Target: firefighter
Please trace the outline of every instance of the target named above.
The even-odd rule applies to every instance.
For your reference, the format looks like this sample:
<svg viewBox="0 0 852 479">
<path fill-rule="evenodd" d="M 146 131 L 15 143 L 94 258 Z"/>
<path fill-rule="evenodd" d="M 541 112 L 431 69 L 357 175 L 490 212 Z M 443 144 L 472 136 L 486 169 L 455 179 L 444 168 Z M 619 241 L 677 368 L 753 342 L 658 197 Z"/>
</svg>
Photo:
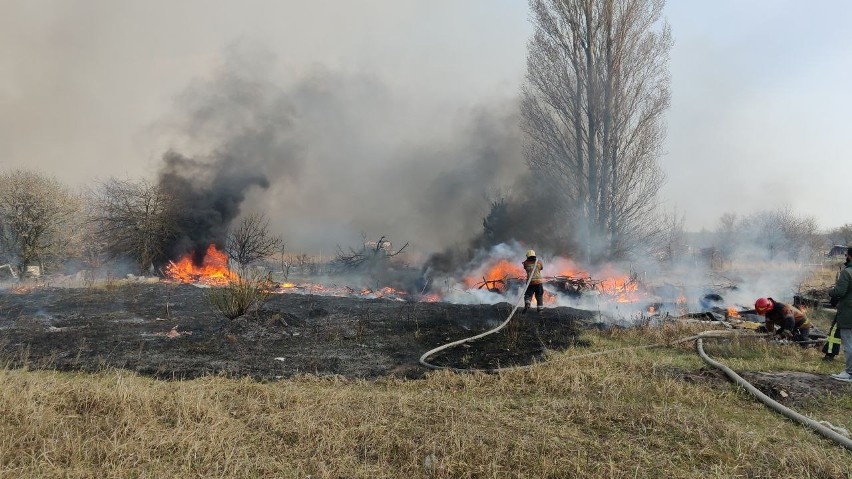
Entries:
<svg viewBox="0 0 852 479">
<path fill-rule="evenodd" d="M 524 294 L 524 306 L 523 313 L 526 313 L 531 303 L 532 296 L 535 295 L 537 306 L 537 312 L 541 313 L 543 309 L 543 294 L 544 290 L 541 272 L 543 268 L 543 262 L 536 259 L 536 254 L 534 250 L 528 250 L 526 253 L 527 259 L 522 263 L 526 274 L 526 279 L 530 282 Z"/>
<path fill-rule="evenodd" d="M 852 247 L 848 247 L 846 255 L 846 263 L 838 276 L 835 284 L 830 293 L 832 305 L 837 306 L 837 313 L 835 319 L 835 325 L 841 339 L 842 348 L 845 358 L 845 370 L 831 376 L 835 379 L 846 382 L 852 382 Z"/>
<path fill-rule="evenodd" d="M 808 335 L 812 326 L 807 317 L 798 309 L 792 306 L 781 303 L 771 298 L 758 298 L 755 303 L 755 309 L 758 314 L 765 316 L 765 328 L 767 332 L 775 333 L 784 338 L 793 340 L 798 342 L 810 339 Z M 780 327 L 776 332 L 776 326 Z"/>
</svg>

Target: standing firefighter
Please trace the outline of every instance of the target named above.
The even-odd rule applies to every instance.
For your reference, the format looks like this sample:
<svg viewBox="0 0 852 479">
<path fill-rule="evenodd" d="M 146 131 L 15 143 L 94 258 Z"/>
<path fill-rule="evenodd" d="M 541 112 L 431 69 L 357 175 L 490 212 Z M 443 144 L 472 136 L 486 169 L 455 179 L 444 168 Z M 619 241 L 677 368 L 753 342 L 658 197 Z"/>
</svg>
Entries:
<svg viewBox="0 0 852 479">
<path fill-rule="evenodd" d="M 845 371 L 832 375 L 833 378 L 845 382 L 852 382 L 852 247 L 847 249 L 845 266 L 838 276 L 836 283 L 830 293 L 832 304 L 836 304 L 837 308 L 836 320 L 836 327 L 840 334 L 841 341 L 845 358 Z"/>
<path fill-rule="evenodd" d="M 771 298 L 759 298 L 755 303 L 755 309 L 759 315 L 765 315 L 765 327 L 768 333 L 776 333 L 786 339 L 791 339 L 795 341 L 807 341 L 810 330 L 812 326 L 807 317 L 798 308 L 778 302 Z M 776 332 L 775 326 L 780 327 Z"/>
<path fill-rule="evenodd" d="M 531 303 L 531 299 L 534 293 L 536 299 L 537 307 L 537 312 L 541 313 L 543 309 L 543 280 L 541 274 L 543 267 L 543 263 L 536 258 L 536 254 L 534 250 L 528 250 L 526 253 L 527 259 L 522 263 L 526 273 L 526 277 L 529 283 L 524 295 L 524 299 L 525 303 L 523 313 L 526 313 Z"/>
</svg>

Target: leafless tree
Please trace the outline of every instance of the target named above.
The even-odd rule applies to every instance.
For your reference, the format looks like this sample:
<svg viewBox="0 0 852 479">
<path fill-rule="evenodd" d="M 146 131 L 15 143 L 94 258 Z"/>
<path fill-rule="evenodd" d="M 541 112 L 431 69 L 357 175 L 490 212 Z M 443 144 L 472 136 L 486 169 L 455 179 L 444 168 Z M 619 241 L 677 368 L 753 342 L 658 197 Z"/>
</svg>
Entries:
<svg viewBox="0 0 852 479">
<path fill-rule="evenodd" d="M 46 263 L 58 264 L 72 254 L 75 236 L 73 223 L 79 219 L 81 204 L 80 198 L 56 179 L 37 172 L 22 170 L 17 170 L 0 174 L 0 250 L 6 261 L 15 265 L 22 277 L 28 266 L 38 264 L 43 270 Z"/>
<path fill-rule="evenodd" d="M 262 214 L 251 214 L 244 217 L 234 226 L 228 232 L 225 248 L 229 257 L 243 269 L 247 266 L 261 259 L 271 256 L 283 247 L 283 239 L 270 233 L 269 228 L 269 220 Z"/>
<path fill-rule="evenodd" d="M 737 240 L 734 254 L 738 257 L 751 257 L 761 259 L 787 259 L 797 261 L 805 258 L 819 248 L 816 219 L 812 216 L 796 214 L 790 207 L 761 211 L 742 218 L 737 224 Z"/>
<path fill-rule="evenodd" d="M 111 178 L 101 183 L 92 193 L 92 210 L 90 220 L 96 225 L 99 237 L 110 258 L 128 257 L 134 260 L 142 273 L 151 269 L 156 260 L 164 258 L 168 254 L 165 250 L 168 240 L 176 234 L 175 205 L 171 195 L 157 184 L 146 181 L 134 181 Z"/>
<path fill-rule="evenodd" d="M 686 236 L 684 227 L 685 223 L 685 216 L 682 212 L 680 215 L 676 209 L 662 216 L 661 241 L 661 259 L 670 263 L 675 262 L 686 253 L 687 249 L 686 240 Z"/>
<path fill-rule="evenodd" d="M 654 216 L 657 192 L 665 178 L 658 164 L 665 133 L 662 115 L 670 103 L 668 61 L 672 41 L 669 28 L 661 16 L 665 0 L 530 0 L 535 33 L 529 45 L 526 85 L 523 90 L 522 126 L 528 137 L 525 153 L 529 166 L 551 190 L 555 200 L 552 206 L 579 233 L 582 251 L 589 258 L 622 255 L 656 229 L 647 224 Z"/>
<path fill-rule="evenodd" d="M 287 255 L 286 248 L 286 244 L 282 243 L 279 248 L 280 260 L 280 266 L 283 277 L 285 281 L 289 278 L 290 271 L 293 265 L 292 256 Z"/>
<path fill-rule="evenodd" d="M 300 253 L 298 254 L 289 256 L 288 261 L 292 264 L 296 266 L 301 274 L 311 273 L 310 272 L 316 269 L 315 265 L 315 261 L 308 255 L 304 253 Z"/>
<path fill-rule="evenodd" d="M 720 218 L 718 226 L 716 231 L 717 235 L 718 248 L 722 256 L 723 261 L 730 260 L 735 250 L 737 242 L 736 231 L 738 226 L 737 223 L 738 218 L 736 214 L 728 212 L 723 214 Z"/>
<path fill-rule="evenodd" d="M 848 223 L 840 227 L 836 228 L 829 231 L 828 235 L 827 235 L 831 242 L 831 245 L 837 244 L 838 245 L 852 245 L 852 224 Z"/>
</svg>

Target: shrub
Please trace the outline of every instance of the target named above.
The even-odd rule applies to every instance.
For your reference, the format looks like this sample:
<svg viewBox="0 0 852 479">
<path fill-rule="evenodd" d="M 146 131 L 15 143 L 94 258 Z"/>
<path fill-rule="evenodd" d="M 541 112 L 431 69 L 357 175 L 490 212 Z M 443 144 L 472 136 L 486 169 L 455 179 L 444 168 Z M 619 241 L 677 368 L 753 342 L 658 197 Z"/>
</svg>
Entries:
<svg viewBox="0 0 852 479">
<path fill-rule="evenodd" d="M 213 307 L 229 319 L 234 319 L 253 311 L 257 311 L 268 299 L 271 293 L 272 284 L 268 277 L 247 275 L 240 277 L 224 286 L 213 286 L 207 293 L 207 299 Z"/>
</svg>

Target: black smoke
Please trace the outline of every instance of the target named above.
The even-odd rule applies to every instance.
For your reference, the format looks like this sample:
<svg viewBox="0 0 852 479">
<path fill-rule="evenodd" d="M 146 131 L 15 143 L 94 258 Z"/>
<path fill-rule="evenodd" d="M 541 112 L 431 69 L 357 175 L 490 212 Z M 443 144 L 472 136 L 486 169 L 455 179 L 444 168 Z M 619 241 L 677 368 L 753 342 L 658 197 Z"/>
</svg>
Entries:
<svg viewBox="0 0 852 479">
<path fill-rule="evenodd" d="M 212 243 L 221 245 L 232 222 L 244 213 L 265 213 L 275 234 L 281 234 L 294 252 L 334 254 L 337 245 L 356 246 L 363 235 L 371 239 L 386 236 L 397 246 L 410 242 L 409 251 L 421 254 L 442 250 L 449 245 L 465 243 L 480 234 L 482 217 L 487 214 L 493 192 L 513 183 L 526 168 L 522 153 L 517 104 L 514 99 L 491 100 L 480 106 L 436 106 L 417 98 L 400 96 L 393 85 L 372 74 L 343 72 L 318 67 L 306 72 L 278 72 L 276 58 L 240 47 L 230 49 L 221 67 L 207 79 L 195 82 L 178 100 L 176 118 L 169 126 L 174 138 L 159 170 L 160 185 L 178 196 L 180 233 L 172 242 L 168 253 L 173 257 L 189 251 L 202 252 Z"/>
<path fill-rule="evenodd" d="M 270 185 L 268 178 L 262 173 L 241 167 L 240 159 L 232 156 L 221 156 L 206 162 L 188 158 L 174 151 L 169 151 L 163 157 L 164 165 L 160 174 L 160 185 L 173 198 L 175 210 L 175 220 L 177 224 L 177 234 L 166 248 L 172 257 L 193 251 L 195 263 L 200 263 L 208 246 L 215 243 L 220 249 L 224 247 L 229 225 L 239 215 L 248 190 L 252 187 L 266 188 Z"/>
</svg>

